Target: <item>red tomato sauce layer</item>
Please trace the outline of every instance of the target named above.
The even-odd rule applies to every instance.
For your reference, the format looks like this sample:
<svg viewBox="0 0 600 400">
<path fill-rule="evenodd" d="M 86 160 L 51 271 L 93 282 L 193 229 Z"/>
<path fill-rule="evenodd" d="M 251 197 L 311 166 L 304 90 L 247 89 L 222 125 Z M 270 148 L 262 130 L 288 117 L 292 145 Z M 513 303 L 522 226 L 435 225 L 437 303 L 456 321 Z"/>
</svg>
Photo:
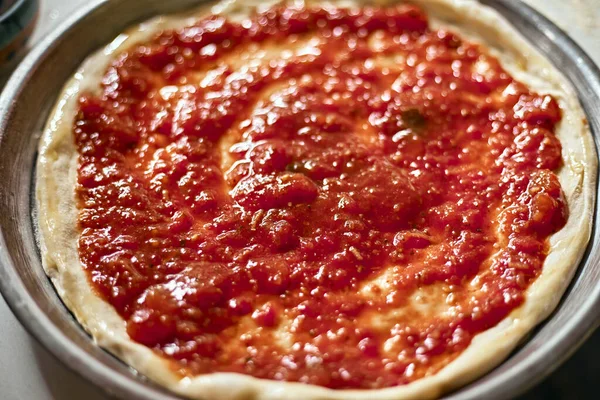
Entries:
<svg viewBox="0 0 600 400">
<path fill-rule="evenodd" d="M 130 337 L 168 359 L 176 372 L 186 376 L 216 372 L 237 372 L 261 378 L 302 382 L 334 388 L 379 388 L 401 385 L 435 373 L 458 356 L 478 334 L 494 326 L 524 302 L 526 290 L 539 275 L 549 248 L 548 237 L 565 225 L 568 210 L 555 172 L 561 165 L 561 146 L 554 132 L 562 114 L 554 98 L 533 92 L 510 76 L 483 48 L 445 30 L 432 30 L 422 9 L 402 5 L 388 8 L 297 8 L 278 6 L 235 22 L 213 15 L 184 28 L 162 32 L 118 55 L 107 68 L 100 93 L 81 96 L 74 132 L 78 151 L 79 253 L 93 287 L 125 319 Z"/>
</svg>

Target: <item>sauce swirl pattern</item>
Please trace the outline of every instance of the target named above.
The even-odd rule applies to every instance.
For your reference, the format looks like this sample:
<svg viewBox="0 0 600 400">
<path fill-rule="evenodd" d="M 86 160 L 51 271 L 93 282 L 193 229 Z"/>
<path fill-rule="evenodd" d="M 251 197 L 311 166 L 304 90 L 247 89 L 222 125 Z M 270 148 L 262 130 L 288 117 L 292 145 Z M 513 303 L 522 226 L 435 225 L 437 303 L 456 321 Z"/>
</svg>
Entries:
<svg viewBox="0 0 600 400">
<path fill-rule="evenodd" d="M 567 209 L 555 171 L 561 164 L 561 146 L 553 131 L 562 114 L 553 97 L 534 93 L 503 70 L 499 62 L 480 47 L 448 31 L 429 29 L 426 13 L 411 5 L 391 7 L 317 8 L 275 7 L 236 23 L 215 15 L 178 30 L 166 31 L 118 56 L 104 75 L 101 96 L 83 95 L 74 129 L 79 156 L 78 187 L 80 236 L 79 253 L 93 286 L 125 319 L 130 337 L 169 358 L 183 376 L 224 371 L 339 388 L 380 388 L 404 384 L 436 372 L 459 355 L 477 334 L 495 325 L 523 302 L 525 289 L 539 276 L 548 248 L 548 237 L 566 223 Z"/>
</svg>

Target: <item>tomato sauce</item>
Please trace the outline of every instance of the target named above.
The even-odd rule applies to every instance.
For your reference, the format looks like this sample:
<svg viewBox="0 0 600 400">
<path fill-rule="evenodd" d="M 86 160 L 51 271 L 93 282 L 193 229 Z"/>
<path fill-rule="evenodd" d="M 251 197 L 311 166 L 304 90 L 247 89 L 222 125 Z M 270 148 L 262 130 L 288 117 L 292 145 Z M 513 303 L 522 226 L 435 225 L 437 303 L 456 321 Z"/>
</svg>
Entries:
<svg viewBox="0 0 600 400">
<path fill-rule="evenodd" d="M 513 79 L 487 51 L 446 30 L 429 29 L 426 13 L 413 5 L 348 9 L 275 7 L 237 22 L 213 15 L 179 30 L 165 31 L 117 56 L 103 78 L 101 95 L 82 95 L 74 129 L 79 158 L 77 195 L 81 233 L 79 241 L 80 258 L 96 291 L 125 319 L 130 337 L 170 360 L 175 371 L 187 376 L 215 372 L 237 372 L 261 378 L 304 382 L 332 388 L 380 388 L 405 384 L 438 371 L 458 356 L 477 334 L 491 328 L 523 303 L 526 289 L 539 276 L 549 247 L 547 238 L 565 224 L 568 212 L 555 171 L 561 166 L 561 145 L 553 132 L 562 115 L 553 97 L 535 93 Z"/>
</svg>

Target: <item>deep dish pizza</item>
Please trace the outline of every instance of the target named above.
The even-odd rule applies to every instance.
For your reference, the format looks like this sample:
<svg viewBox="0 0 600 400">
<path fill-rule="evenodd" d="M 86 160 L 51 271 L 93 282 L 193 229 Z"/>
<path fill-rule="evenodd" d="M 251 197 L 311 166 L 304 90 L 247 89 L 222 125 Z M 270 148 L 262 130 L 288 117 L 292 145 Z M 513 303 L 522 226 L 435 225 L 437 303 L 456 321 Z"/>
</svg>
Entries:
<svg viewBox="0 0 600 400">
<path fill-rule="evenodd" d="M 37 197 L 44 265 L 64 301 L 97 342 L 145 375 L 178 393 L 194 398 L 320 398 L 431 398 L 479 376 L 506 357 L 522 337 L 553 309 L 573 274 L 589 238 L 596 165 L 591 137 L 577 99 L 564 78 L 492 10 L 470 0 L 410 2 L 224 2 L 187 16 L 161 17 L 128 31 L 86 62 L 65 89 L 44 134 L 40 150 Z"/>
</svg>

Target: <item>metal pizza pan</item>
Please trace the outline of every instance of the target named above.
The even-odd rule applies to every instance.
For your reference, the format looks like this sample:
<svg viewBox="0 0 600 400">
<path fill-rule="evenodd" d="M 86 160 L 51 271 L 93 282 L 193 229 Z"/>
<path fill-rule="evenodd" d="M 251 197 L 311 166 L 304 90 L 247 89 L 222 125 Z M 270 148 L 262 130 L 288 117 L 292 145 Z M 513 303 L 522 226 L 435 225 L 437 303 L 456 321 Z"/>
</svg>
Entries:
<svg viewBox="0 0 600 400">
<path fill-rule="evenodd" d="M 182 11 L 198 5 L 200 0 L 92 0 L 87 6 L 71 15 L 61 26 L 42 40 L 21 63 L 7 84 L 0 98 L 0 290 L 13 312 L 31 335 L 67 366 L 109 394 L 121 399 L 136 400 L 146 399 L 175 400 L 177 396 L 154 384 L 96 345 L 63 304 L 43 270 L 37 245 L 33 201 L 36 153 L 41 132 L 63 86 L 86 57 L 132 25 L 157 15 Z M 595 223 L 591 241 L 571 285 L 554 313 L 502 364 L 481 378 L 446 396 L 453 400 L 511 398 L 523 392 L 545 377 L 563 362 L 600 324 L 600 236 Z M 591 59 L 565 33 L 536 11 L 519 1 L 509 0 L 479 0 L 498 11 L 538 48 L 572 83 L 584 108 L 597 148 L 600 141 L 600 72 Z M 594 223 L 599 219 L 597 207 L 594 212 Z"/>
</svg>

